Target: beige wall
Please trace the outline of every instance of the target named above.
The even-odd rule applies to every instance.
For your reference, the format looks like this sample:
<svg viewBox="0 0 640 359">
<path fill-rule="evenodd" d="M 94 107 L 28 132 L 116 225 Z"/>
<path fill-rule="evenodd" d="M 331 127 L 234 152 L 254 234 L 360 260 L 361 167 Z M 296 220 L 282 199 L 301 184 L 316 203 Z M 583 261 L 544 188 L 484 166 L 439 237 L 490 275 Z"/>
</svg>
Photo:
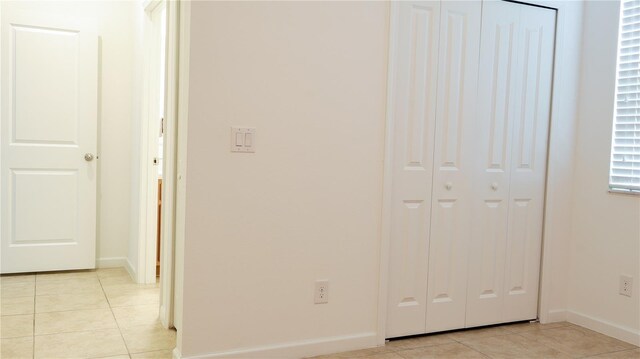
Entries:
<svg viewBox="0 0 640 359">
<path fill-rule="evenodd" d="M 571 245 L 571 259 L 568 306 L 570 319 L 599 329 L 594 321 L 607 322 L 620 330 L 619 336 L 635 337 L 636 344 L 640 345 L 640 253 L 640 197 L 636 196 L 611 194 L 607 192 L 615 84 L 615 75 L 619 6 L 616 1 L 588 1 L 585 5 L 582 69 L 578 139 L 576 147 L 576 162 L 573 187 L 574 192 L 573 215 L 573 239 Z M 634 291 L 632 299 L 618 294 L 620 274 L 626 274 L 634 277 Z"/>
<path fill-rule="evenodd" d="M 348 338 L 366 338 L 356 344 L 373 346 L 377 320 L 382 180 L 384 144 L 389 4 L 378 2 L 342 3 L 265 3 L 192 2 L 186 214 L 184 252 L 184 297 L 179 347 L 184 357 L 301 346 L 307 348 L 303 354 L 315 354 L 336 346 L 312 344 Z M 560 63 L 556 65 L 545 234 L 545 263 L 542 316 L 548 321 L 569 319 L 597 329 L 620 327 L 638 331 L 640 205 L 638 198 L 613 195 L 606 192 L 611 126 L 616 25 L 603 20 L 617 17 L 616 3 L 589 3 L 583 18 L 583 2 L 539 1 L 545 5 L 560 6 L 557 42 Z M 257 153 L 235 154 L 229 152 L 230 127 L 236 125 L 257 127 Z M 313 305 L 314 280 L 330 279 L 330 304 Z M 618 277 L 622 272 L 636 277 L 634 298 L 618 296 Z M 584 318 L 596 318 L 596 324 L 585 322 Z M 582 42 L 583 20 L 587 29 Z"/>
<path fill-rule="evenodd" d="M 556 40 L 556 62 L 554 66 L 554 83 L 551 116 L 545 214 L 543 245 L 543 259 L 539 314 L 541 322 L 566 321 L 567 287 L 570 280 L 568 273 L 571 235 L 572 231 L 571 216 L 573 197 L 573 175 L 576 137 L 578 101 L 580 74 L 583 2 L 577 1 L 547 1 L 543 0 L 536 3 L 559 9 L 557 13 Z"/>
<path fill-rule="evenodd" d="M 347 3 L 262 2 L 258 3 L 192 2 L 189 123 L 184 284 L 182 355 L 187 356 L 331 337 L 363 336 L 373 344 L 376 322 L 385 117 L 389 4 L 381 2 Z M 257 127 L 256 154 L 230 153 L 230 127 L 236 125 Z M 319 279 L 330 279 L 330 304 L 313 305 L 314 282 Z"/>
<path fill-rule="evenodd" d="M 133 138 L 131 128 L 134 117 L 133 99 L 134 93 L 134 54 L 139 50 L 134 47 L 135 30 L 134 25 L 134 6 L 140 5 L 136 2 L 116 2 L 103 1 L 94 3 L 97 8 L 102 50 L 101 102 L 100 149 L 100 174 L 99 241 L 98 259 L 118 258 L 115 264 L 122 265 L 121 261 L 127 257 L 130 234 L 131 216 L 130 210 L 132 158 L 135 157 L 136 148 L 132 147 Z"/>
</svg>

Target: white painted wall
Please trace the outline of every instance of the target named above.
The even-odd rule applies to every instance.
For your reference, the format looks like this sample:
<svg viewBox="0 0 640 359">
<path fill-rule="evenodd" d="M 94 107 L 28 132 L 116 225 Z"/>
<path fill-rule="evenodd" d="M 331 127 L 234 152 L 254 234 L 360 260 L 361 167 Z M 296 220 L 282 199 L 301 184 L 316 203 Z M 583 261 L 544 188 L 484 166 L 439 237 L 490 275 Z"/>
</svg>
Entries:
<svg viewBox="0 0 640 359">
<path fill-rule="evenodd" d="M 35 7 L 44 9 L 54 17 L 56 12 L 62 12 L 79 17 L 96 19 L 101 40 L 100 62 L 101 66 L 99 113 L 100 117 L 99 130 L 99 157 L 100 174 L 98 188 L 98 212 L 97 257 L 99 266 L 119 266 L 125 263 L 129 251 L 128 244 L 129 240 L 132 155 L 132 128 L 134 97 L 134 54 L 138 49 L 135 42 L 134 14 L 136 7 L 142 7 L 138 2 L 124 1 L 47 1 L 41 2 L 15 1 L 12 6 L 23 7 L 26 12 Z"/>
<path fill-rule="evenodd" d="M 192 2 L 186 220 L 186 237 L 184 249 L 184 297 L 180 351 L 184 357 L 256 347 L 329 340 L 314 350 L 330 351 L 338 345 L 369 347 L 375 344 L 385 117 L 389 4 L 381 2 L 342 3 L 266 2 Z M 230 127 L 236 125 L 257 127 L 256 154 L 230 153 Z M 330 304 L 313 305 L 314 282 L 319 279 L 330 280 Z M 358 337 L 339 345 L 331 337 L 343 338 Z"/>
<path fill-rule="evenodd" d="M 255 349 L 263 356 L 300 356 L 376 345 L 378 290 L 386 89 L 389 4 L 378 2 L 342 3 L 260 3 L 192 2 L 190 84 L 185 241 L 177 244 L 184 257 L 176 260 L 184 265 L 184 272 L 177 271 L 184 282 L 182 311 L 177 310 L 180 325 L 178 349 L 183 357 L 239 355 L 246 358 Z M 559 65 L 556 69 L 556 83 L 551 140 L 545 252 L 544 320 L 551 321 L 566 319 L 571 248 L 574 157 L 581 58 L 582 2 L 536 1 L 561 8 L 558 29 Z M 229 153 L 230 128 L 233 124 L 257 127 L 257 151 L 254 155 Z M 315 279 L 330 279 L 330 305 L 313 305 L 313 288 Z"/>
<path fill-rule="evenodd" d="M 569 320 L 618 337 L 640 344 L 640 197 L 636 196 L 611 194 L 607 192 L 614 99 L 619 3 L 612 1 L 589 1 L 585 4 L 579 122 L 574 181 L 573 222 L 568 299 Z M 619 277 L 623 273 L 634 277 L 634 291 L 632 299 L 618 294 Z"/>
<path fill-rule="evenodd" d="M 547 192 L 545 214 L 541 292 L 539 315 L 542 322 L 566 321 L 567 289 L 570 279 L 568 274 L 571 236 L 572 231 L 571 212 L 573 197 L 574 150 L 576 141 L 582 34 L 583 2 L 558 0 L 544 1 L 536 1 L 536 4 L 558 8 L 556 34 L 556 62 L 554 68 L 554 83 L 549 146 Z"/>
<path fill-rule="evenodd" d="M 131 162 L 130 183 L 131 195 L 129 199 L 129 206 L 130 224 L 128 236 L 128 247 L 127 268 L 134 279 L 137 279 L 138 259 L 139 255 L 138 250 L 139 246 L 140 232 L 139 224 L 141 172 L 140 170 L 141 162 L 141 138 L 143 111 L 142 112 L 144 71 L 143 67 L 144 47 L 144 23 L 146 18 L 146 14 L 144 10 L 143 0 L 132 1 L 133 7 L 133 17 L 131 22 L 132 28 L 131 39 L 135 50 L 132 54 L 132 62 L 133 90 L 132 94 L 133 106 L 132 111 L 134 115 L 129 128 L 131 139 Z"/>
<path fill-rule="evenodd" d="M 98 260 L 106 258 L 126 258 L 128 253 L 129 231 L 131 220 L 130 206 L 132 159 L 135 149 L 132 145 L 131 123 L 134 119 L 134 93 L 133 58 L 136 51 L 135 42 L 134 13 L 136 2 L 124 2 L 103 1 L 94 3 L 100 20 L 99 31 L 102 42 L 102 99 L 100 167 L 101 174 L 99 219 Z M 118 260 L 112 265 L 123 265 L 122 260 Z"/>
</svg>

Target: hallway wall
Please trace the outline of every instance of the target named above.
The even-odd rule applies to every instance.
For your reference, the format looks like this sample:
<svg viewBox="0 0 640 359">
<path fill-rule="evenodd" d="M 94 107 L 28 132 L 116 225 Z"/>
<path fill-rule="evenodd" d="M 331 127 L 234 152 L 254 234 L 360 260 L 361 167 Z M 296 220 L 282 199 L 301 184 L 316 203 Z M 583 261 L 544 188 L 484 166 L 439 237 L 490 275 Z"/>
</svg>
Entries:
<svg viewBox="0 0 640 359">
<path fill-rule="evenodd" d="M 315 345 L 330 351 L 334 346 L 359 344 L 363 347 L 375 345 L 385 116 L 389 3 L 378 2 L 192 2 L 188 160 L 183 312 L 181 338 L 184 357 L 267 346 Z M 257 127 L 255 154 L 229 152 L 230 127 L 235 125 Z M 315 280 L 329 279 L 329 304 L 314 305 Z"/>
</svg>

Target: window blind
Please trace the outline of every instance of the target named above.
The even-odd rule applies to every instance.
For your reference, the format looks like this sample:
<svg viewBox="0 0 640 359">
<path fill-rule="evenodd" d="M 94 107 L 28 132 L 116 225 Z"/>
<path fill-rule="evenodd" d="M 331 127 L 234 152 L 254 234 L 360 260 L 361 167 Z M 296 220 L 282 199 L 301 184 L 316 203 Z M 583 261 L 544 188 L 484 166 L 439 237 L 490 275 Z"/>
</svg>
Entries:
<svg viewBox="0 0 640 359">
<path fill-rule="evenodd" d="M 618 59 L 616 89 L 616 97 L 609 185 L 611 190 L 616 190 L 640 192 L 640 0 L 622 0 L 621 5 L 620 26 L 618 50 Z"/>
</svg>

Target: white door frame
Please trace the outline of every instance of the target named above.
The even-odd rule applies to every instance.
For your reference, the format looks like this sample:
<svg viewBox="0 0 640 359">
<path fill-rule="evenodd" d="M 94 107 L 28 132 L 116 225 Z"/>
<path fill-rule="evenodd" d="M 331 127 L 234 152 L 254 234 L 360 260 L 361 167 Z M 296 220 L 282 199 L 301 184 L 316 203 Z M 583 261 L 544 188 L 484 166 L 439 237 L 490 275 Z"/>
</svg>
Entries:
<svg viewBox="0 0 640 359">
<path fill-rule="evenodd" d="M 184 3 L 180 1 L 166 1 L 167 19 L 166 67 L 165 80 L 165 118 L 163 166 L 163 176 L 161 246 L 161 275 L 160 320 L 165 328 L 174 327 L 174 313 L 176 306 L 175 294 L 176 246 L 176 227 L 177 215 L 183 212 L 177 212 L 176 202 L 184 197 L 178 191 L 178 164 L 181 146 L 186 142 L 186 137 L 179 138 L 179 125 L 181 130 L 186 124 L 179 112 L 183 106 L 181 90 L 183 81 L 188 81 L 188 61 L 183 61 L 183 57 L 188 55 L 188 51 L 183 48 L 181 38 L 187 23 L 181 20 L 182 16 L 181 9 Z"/>
<path fill-rule="evenodd" d="M 395 120 L 393 114 L 395 93 L 391 84 L 395 83 L 394 71 L 397 61 L 396 56 L 399 15 L 399 2 L 391 2 L 388 63 L 388 82 L 384 166 L 383 198 L 380 255 L 377 330 L 377 343 L 382 346 L 385 342 L 386 336 L 391 230 L 392 203 L 393 157 Z M 568 170 L 560 164 L 555 164 L 548 160 L 544 211 L 541 268 L 538 315 L 542 323 L 565 319 L 557 317 L 550 317 L 550 304 L 551 282 L 553 273 L 550 253 L 562 240 L 564 233 L 561 223 L 561 213 L 553 208 L 566 201 L 571 197 L 558 198 L 555 194 L 567 191 L 563 184 L 556 181 L 550 181 L 550 174 L 562 173 Z M 556 10 L 556 24 L 554 66 L 548 148 L 548 158 L 552 158 L 564 149 L 567 139 L 565 135 L 566 130 L 561 127 L 563 113 L 560 112 L 563 94 L 561 77 L 566 70 L 563 65 L 564 53 L 562 42 L 567 20 L 566 4 L 561 0 L 526 0 L 519 3 L 548 7 Z"/>
<path fill-rule="evenodd" d="M 173 288 L 173 325 L 178 330 L 176 348 L 173 354 L 173 358 L 181 358 L 180 350 L 182 346 L 182 324 L 184 259 L 186 207 L 186 187 L 187 151 L 189 83 L 191 2 L 182 0 L 177 2 L 178 9 L 175 21 L 179 22 L 178 45 L 179 49 L 177 69 L 178 73 L 177 86 L 171 88 L 176 90 L 177 105 L 176 114 L 177 138 L 175 152 L 175 201 L 173 205 L 175 213 L 174 232 L 174 265 Z M 175 24 L 172 20 L 171 24 Z"/>
<path fill-rule="evenodd" d="M 157 167 L 151 165 L 158 146 L 158 127 L 156 122 L 162 114 L 157 113 L 157 109 L 153 108 L 158 103 L 157 88 L 161 82 L 158 76 L 158 65 L 156 56 L 159 51 L 156 42 L 160 25 L 157 21 L 152 21 L 156 11 L 167 4 L 162 0 L 151 0 L 144 3 L 144 34 L 143 75 L 140 144 L 140 184 L 138 242 L 138 254 L 137 283 L 155 284 L 156 278 L 155 272 L 156 262 L 157 238 L 157 207 L 158 203 L 157 186 Z"/>
<path fill-rule="evenodd" d="M 153 159 L 149 154 L 153 146 L 157 146 L 157 142 L 152 141 L 149 124 L 151 114 L 149 108 L 153 81 L 149 78 L 154 75 L 149 71 L 150 58 L 154 53 L 154 49 L 150 47 L 150 35 L 154 25 L 149 16 L 161 5 L 166 6 L 166 31 L 165 86 L 163 166 L 161 249 L 160 319 L 164 327 L 169 328 L 174 327 L 174 308 L 176 308 L 174 297 L 175 274 L 176 201 L 183 197 L 176 192 L 178 148 L 178 114 L 178 96 L 182 97 L 178 90 L 184 68 L 188 68 L 188 62 L 181 61 L 182 52 L 181 35 L 188 23 L 180 21 L 180 8 L 185 5 L 180 1 L 148 0 L 143 3 L 145 14 L 145 49 L 143 64 L 145 70 L 142 91 L 142 121 L 140 137 L 140 182 L 138 224 L 138 263 L 136 277 L 137 283 L 155 283 L 157 220 L 157 195 L 153 195 L 157 189 L 156 180 L 148 165 Z M 186 142 L 186 137 L 180 141 Z"/>
</svg>

